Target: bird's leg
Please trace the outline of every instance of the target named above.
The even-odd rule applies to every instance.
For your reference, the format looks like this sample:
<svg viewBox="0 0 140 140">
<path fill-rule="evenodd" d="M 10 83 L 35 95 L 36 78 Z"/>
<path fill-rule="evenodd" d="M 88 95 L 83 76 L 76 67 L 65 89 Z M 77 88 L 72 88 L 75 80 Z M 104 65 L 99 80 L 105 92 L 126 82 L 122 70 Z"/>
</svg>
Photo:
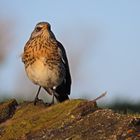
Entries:
<svg viewBox="0 0 140 140">
<path fill-rule="evenodd" d="M 57 99 L 56 97 L 57 95 L 55 91 L 55 89 L 50 89 L 51 91 L 52 96 L 52 100 L 50 104 L 51 105 L 55 104 L 54 103 L 54 99 L 56 98 Z M 56 95 L 56 96 L 55 97 L 55 95 Z"/>
<path fill-rule="evenodd" d="M 50 88 L 46 88 L 48 89 L 44 89 L 50 94 L 48 95 L 52 95 L 52 99 L 51 103 L 45 103 L 48 104 L 49 106 L 54 104 L 54 96 L 55 98 L 54 94 L 54 90 Z"/>
<path fill-rule="evenodd" d="M 54 93 L 53 91 L 52 93 L 52 97 L 53 95 L 52 100 L 50 104 L 52 104 L 53 106 L 54 102 L 54 96 L 55 98 Z"/>
<path fill-rule="evenodd" d="M 36 95 L 34 102 L 34 105 L 36 105 L 37 101 L 41 101 L 40 100 L 38 97 L 39 93 L 41 89 L 41 87 L 40 85 Z"/>
</svg>

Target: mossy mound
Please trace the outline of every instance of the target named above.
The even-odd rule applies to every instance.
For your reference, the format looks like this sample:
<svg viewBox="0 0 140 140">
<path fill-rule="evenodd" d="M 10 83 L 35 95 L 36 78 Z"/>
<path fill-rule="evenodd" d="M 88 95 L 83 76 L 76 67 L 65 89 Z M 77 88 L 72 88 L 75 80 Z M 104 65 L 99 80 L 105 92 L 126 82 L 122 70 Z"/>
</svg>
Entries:
<svg viewBox="0 0 140 140">
<path fill-rule="evenodd" d="M 61 140 L 65 139 L 70 140 L 82 139 L 84 140 L 88 139 L 95 140 L 117 140 L 131 138 L 136 138 L 134 139 L 140 138 L 140 119 L 132 116 L 121 115 L 113 112 L 112 110 L 106 109 L 102 109 L 98 108 L 95 102 L 83 100 L 77 100 L 72 100 L 61 103 L 48 107 L 42 102 L 34 106 L 32 102 L 25 102 L 19 105 L 14 114 L 13 117 L 4 122 L 0 124 L 0 139 L 3 140 L 57 140 Z"/>
</svg>

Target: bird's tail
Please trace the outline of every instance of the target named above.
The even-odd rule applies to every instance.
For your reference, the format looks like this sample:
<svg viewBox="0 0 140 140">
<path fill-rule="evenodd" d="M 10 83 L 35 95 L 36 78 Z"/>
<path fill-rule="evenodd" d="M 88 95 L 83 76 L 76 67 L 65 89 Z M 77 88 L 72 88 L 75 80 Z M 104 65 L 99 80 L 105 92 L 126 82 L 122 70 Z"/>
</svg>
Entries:
<svg viewBox="0 0 140 140">
<path fill-rule="evenodd" d="M 66 100 L 69 100 L 69 98 L 67 94 L 62 94 L 64 95 L 54 95 L 58 102 L 62 102 Z"/>
</svg>

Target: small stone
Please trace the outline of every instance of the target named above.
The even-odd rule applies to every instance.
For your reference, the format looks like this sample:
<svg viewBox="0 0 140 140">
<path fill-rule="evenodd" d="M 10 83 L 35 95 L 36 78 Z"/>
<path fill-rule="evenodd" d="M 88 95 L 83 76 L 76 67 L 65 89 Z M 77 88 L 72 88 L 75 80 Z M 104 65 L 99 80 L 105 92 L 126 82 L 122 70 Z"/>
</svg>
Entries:
<svg viewBox="0 0 140 140">
<path fill-rule="evenodd" d="M 70 116 L 72 117 L 70 118 L 75 119 L 75 116 L 73 115 Z"/>
<path fill-rule="evenodd" d="M 133 129 L 129 129 L 127 132 L 128 134 L 133 133 Z"/>
</svg>

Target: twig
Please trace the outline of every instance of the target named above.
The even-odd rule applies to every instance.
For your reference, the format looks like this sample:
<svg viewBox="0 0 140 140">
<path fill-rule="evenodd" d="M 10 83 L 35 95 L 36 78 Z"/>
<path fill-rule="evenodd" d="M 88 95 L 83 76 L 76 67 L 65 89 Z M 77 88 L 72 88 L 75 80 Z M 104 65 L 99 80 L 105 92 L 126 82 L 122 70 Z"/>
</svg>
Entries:
<svg viewBox="0 0 140 140">
<path fill-rule="evenodd" d="M 95 102 L 103 97 L 107 94 L 107 91 L 106 91 L 99 96 L 92 100 L 92 102 Z"/>
</svg>

